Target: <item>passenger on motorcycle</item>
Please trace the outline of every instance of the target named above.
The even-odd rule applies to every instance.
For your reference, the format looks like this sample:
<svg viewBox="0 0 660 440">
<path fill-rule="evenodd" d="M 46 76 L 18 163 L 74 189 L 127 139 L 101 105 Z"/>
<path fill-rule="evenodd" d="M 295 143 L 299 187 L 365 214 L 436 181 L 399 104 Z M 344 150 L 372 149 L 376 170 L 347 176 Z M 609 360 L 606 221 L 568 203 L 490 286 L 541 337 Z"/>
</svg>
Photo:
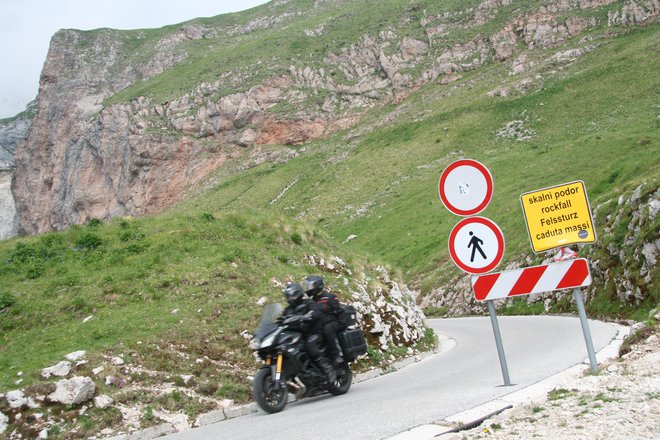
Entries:
<svg viewBox="0 0 660 440">
<path fill-rule="evenodd" d="M 337 334 L 341 327 L 336 317 L 341 310 L 339 301 L 336 295 L 325 290 L 325 285 L 322 277 L 316 275 L 312 275 L 305 278 L 303 282 L 306 294 L 313 299 L 320 313 L 319 315 L 321 330 L 330 352 L 330 358 L 336 366 L 344 362 Z"/>
<path fill-rule="evenodd" d="M 321 314 L 314 301 L 305 299 L 302 286 L 298 283 L 290 283 L 285 288 L 284 292 L 288 305 L 284 310 L 283 317 L 294 315 L 298 315 L 306 317 L 301 326 L 305 339 L 305 343 L 306 349 L 312 360 L 318 364 L 326 375 L 330 384 L 336 381 L 336 372 L 329 360 L 323 355 L 321 346 L 322 338 Z"/>
</svg>

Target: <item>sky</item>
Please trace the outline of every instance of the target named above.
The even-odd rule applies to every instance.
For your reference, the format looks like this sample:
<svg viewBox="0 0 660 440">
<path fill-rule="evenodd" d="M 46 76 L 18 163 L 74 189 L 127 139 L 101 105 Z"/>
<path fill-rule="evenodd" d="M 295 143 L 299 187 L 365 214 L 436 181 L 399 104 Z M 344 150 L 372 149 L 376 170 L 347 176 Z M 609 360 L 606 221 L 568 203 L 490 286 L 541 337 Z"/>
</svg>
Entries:
<svg viewBox="0 0 660 440">
<path fill-rule="evenodd" d="M 38 92 L 39 77 L 45 60 L 52 35 L 60 29 L 76 29 L 87 30 L 100 28 L 131 29 L 156 28 L 185 21 L 199 17 L 209 17 L 251 8 L 267 2 L 267 0 L 109 0 L 0 0 L 0 87 L 0 119 L 13 116 L 23 111 L 28 103 L 35 99 Z"/>
</svg>

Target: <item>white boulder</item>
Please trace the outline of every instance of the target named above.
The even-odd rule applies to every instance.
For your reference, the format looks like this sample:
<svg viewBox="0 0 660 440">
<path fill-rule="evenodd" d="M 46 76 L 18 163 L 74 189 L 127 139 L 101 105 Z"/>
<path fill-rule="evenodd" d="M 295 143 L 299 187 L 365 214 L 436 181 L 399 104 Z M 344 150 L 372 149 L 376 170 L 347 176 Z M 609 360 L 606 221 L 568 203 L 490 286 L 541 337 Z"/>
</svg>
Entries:
<svg viewBox="0 0 660 440">
<path fill-rule="evenodd" d="M 55 365 L 47 368 L 42 369 L 41 374 L 43 378 L 47 379 L 53 376 L 63 377 L 69 374 L 71 370 L 71 363 L 67 361 L 62 361 Z"/>
<path fill-rule="evenodd" d="M 56 383 L 56 390 L 51 394 L 48 397 L 50 401 L 65 404 L 80 404 L 93 398 L 95 391 L 95 383 L 88 377 L 81 377 L 77 376 L 70 379 L 61 380 Z"/>
<path fill-rule="evenodd" d="M 68 360 L 72 362 L 76 362 L 76 361 L 80 360 L 86 356 L 86 351 L 79 350 L 68 354 L 64 357 Z"/>
<path fill-rule="evenodd" d="M 20 408 L 27 405 L 29 401 L 25 397 L 23 391 L 19 390 L 13 390 L 15 391 L 10 391 L 6 393 L 5 398 L 9 404 L 10 408 Z"/>
<path fill-rule="evenodd" d="M 0 412 L 0 434 L 2 434 L 6 431 L 8 424 L 8 418 L 4 413 Z"/>
<path fill-rule="evenodd" d="M 155 410 L 157 411 L 153 411 L 153 415 L 159 419 L 163 421 L 172 425 L 177 432 L 184 431 L 190 429 L 191 425 L 186 414 L 174 414 Z"/>
<path fill-rule="evenodd" d="M 114 401 L 110 396 L 106 395 L 102 395 L 94 397 L 94 406 L 100 409 L 104 409 L 111 405 Z"/>
</svg>

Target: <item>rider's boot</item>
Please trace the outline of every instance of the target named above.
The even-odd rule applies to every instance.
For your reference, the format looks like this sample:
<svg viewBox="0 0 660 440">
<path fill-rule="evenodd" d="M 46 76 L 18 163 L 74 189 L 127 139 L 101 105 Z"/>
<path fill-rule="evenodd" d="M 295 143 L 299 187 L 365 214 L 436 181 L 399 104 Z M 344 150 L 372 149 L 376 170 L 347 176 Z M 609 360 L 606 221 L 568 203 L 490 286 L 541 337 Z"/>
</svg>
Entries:
<svg viewBox="0 0 660 440">
<path fill-rule="evenodd" d="M 334 365 L 340 365 L 344 363 L 344 359 L 342 356 L 342 350 L 338 340 L 335 338 L 332 345 L 331 350 L 331 358 L 333 361 Z"/>
<path fill-rule="evenodd" d="M 329 383 L 334 383 L 336 380 L 336 374 L 335 370 L 328 360 L 324 357 L 321 357 L 317 362 L 326 375 Z"/>
</svg>

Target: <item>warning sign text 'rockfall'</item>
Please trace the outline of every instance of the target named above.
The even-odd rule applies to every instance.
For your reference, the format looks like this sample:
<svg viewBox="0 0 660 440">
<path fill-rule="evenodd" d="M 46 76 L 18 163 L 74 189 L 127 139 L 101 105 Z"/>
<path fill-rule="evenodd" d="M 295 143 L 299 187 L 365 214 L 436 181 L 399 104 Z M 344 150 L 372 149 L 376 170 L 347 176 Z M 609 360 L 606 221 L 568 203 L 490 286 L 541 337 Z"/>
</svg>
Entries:
<svg viewBox="0 0 660 440">
<path fill-rule="evenodd" d="M 584 183 L 580 180 L 561 185 L 521 194 L 521 202 L 533 250 L 537 253 L 551 249 L 578 243 L 592 243 L 597 239 Z"/>
</svg>

